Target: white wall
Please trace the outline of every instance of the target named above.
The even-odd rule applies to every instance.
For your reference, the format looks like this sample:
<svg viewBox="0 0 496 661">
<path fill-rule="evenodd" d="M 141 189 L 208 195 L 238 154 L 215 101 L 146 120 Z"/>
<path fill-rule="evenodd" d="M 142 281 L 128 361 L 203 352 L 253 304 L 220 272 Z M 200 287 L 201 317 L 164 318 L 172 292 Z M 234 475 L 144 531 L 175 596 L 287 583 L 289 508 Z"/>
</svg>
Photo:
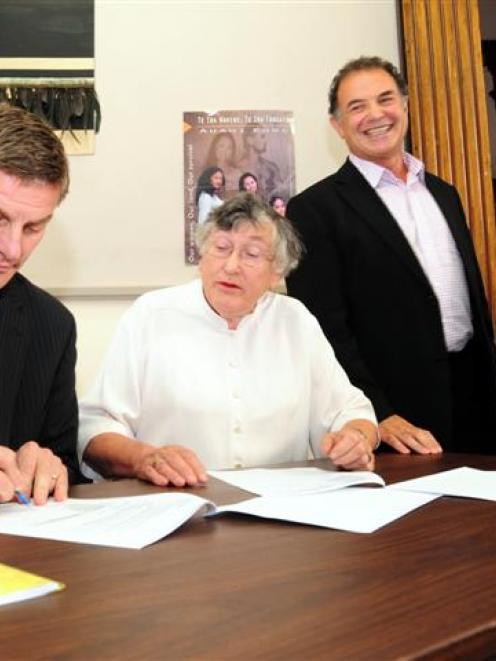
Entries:
<svg viewBox="0 0 496 661">
<path fill-rule="evenodd" d="M 297 185 L 300 190 L 339 167 L 347 151 L 327 124 L 326 96 L 331 77 L 346 60 L 365 54 L 377 54 L 398 63 L 396 0 L 355 0 L 279 2 L 268 0 L 232 2 L 170 2 L 163 0 L 96 0 L 96 83 L 102 106 L 103 121 L 94 156 L 71 157 L 72 187 L 43 243 L 26 268 L 26 275 L 46 288 L 119 285 L 124 293 L 134 286 L 172 285 L 194 278 L 197 269 L 183 264 L 182 153 L 181 115 L 183 110 L 249 109 L 286 109 L 294 111 Z M 117 320 L 133 299 L 132 295 L 121 297 L 98 296 L 82 297 L 67 295 L 62 298 L 76 316 L 79 332 L 78 390 L 83 394 L 94 376 Z"/>
<path fill-rule="evenodd" d="M 77 386 L 78 394 L 82 395 L 86 392 L 97 372 L 116 325 L 123 313 L 133 302 L 134 297 L 105 298 L 101 299 L 89 297 L 61 297 L 62 302 L 71 310 L 76 319 L 78 334 L 77 348 L 78 352 L 77 375 Z"/>
</svg>

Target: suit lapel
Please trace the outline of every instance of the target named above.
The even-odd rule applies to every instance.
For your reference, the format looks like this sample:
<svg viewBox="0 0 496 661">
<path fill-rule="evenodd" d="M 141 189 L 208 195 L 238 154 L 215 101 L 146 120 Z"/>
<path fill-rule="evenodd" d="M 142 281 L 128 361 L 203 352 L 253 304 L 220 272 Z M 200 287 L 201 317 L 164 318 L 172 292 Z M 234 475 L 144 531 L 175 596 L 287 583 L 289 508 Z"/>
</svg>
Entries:
<svg viewBox="0 0 496 661">
<path fill-rule="evenodd" d="M 440 209 L 449 227 L 459 252 L 465 265 L 472 261 L 473 254 L 471 246 L 468 240 L 468 230 L 464 219 L 456 202 L 456 197 L 454 194 L 446 195 L 446 189 L 440 186 L 436 178 L 426 172 L 425 182 L 427 187 L 431 193 Z"/>
<path fill-rule="evenodd" d="M 0 323 L 0 444 L 9 444 L 11 423 L 18 391 L 25 361 L 29 333 L 27 309 L 26 292 L 22 282 L 18 280 L 18 276 L 14 276 L 14 280 L 6 286 L 6 290 L 2 294 L 0 309 L 1 318 Z"/>
<path fill-rule="evenodd" d="M 353 207 L 363 221 L 381 238 L 418 280 L 431 289 L 431 286 L 418 260 L 399 226 L 379 196 L 353 164 L 348 159 L 334 177 L 339 192 L 349 206 Z"/>
<path fill-rule="evenodd" d="M 485 297 L 481 296 L 481 288 L 480 276 L 477 259 L 467 225 L 457 195 L 439 184 L 438 179 L 426 172 L 426 184 L 443 214 L 449 227 L 461 258 L 471 299 L 472 308 L 477 307 L 482 318 L 487 316 Z"/>
</svg>

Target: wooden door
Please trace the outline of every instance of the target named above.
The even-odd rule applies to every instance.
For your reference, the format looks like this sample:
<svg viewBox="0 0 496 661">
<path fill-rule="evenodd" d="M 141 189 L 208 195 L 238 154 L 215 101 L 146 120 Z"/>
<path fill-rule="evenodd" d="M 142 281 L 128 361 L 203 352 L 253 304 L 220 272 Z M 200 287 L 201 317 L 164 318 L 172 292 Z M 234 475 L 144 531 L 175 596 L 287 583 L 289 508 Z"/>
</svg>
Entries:
<svg viewBox="0 0 496 661">
<path fill-rule="evenodd" d="M 468 224 L 472 235 L 494 320 L 496 319 L 496 241 L 495 210 L 492 184 L 488 124 L 482 60 L 478 1 L 472 0 L 400 0 L 400 11 L 402 22 L 405 60 L 409 91 L 412 152 L 425 162 L 427 169 L 455 185 L 459 192 L 466 212 Z"/>
</svg>

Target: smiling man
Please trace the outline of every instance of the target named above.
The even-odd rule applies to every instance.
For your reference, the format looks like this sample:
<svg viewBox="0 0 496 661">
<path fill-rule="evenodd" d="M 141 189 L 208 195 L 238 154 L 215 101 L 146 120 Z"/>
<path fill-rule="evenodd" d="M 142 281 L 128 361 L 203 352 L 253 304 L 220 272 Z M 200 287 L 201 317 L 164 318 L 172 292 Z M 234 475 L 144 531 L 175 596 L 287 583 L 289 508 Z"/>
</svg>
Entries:
<svg viewBox="0 0 496 661">
<path fill-rule="evenodd" d="M 41 505 L 51 493 L 58 499 L 66 498 L 69 479 L 75 482 L 79 476 L 76 451 L 77 431 L 77 402 L 75 392 L 75 325 L 72 315 L 55 299 L 32 284 L 18 272 L 42 239 L 55 209 L 66 194 L 68 186 L 68 166 L 62 145 L 50 128 L 32 114 L 5 104 L 0 104 L 0 447 L 0 502 L 12 499 L 17 489 Z"/>
<path fill-rule="evenodd" d="M 288 292 L 302 300 L 318 319 L 351 381 L 365 392 L 375 406 L 382 441 L 399 452 L 437 453 L 442 450 L 496 453 L 496 365 L 492 327 L 477 262 L 459 197 L 454 187 L 426 171 L 420 161 L 403 150 L 408 123 L 407 91 L 404 80 L 392 64 L 377 57 L 362 57 L 346 64 L 333 79 L 329 94 L 330 123 L 349 147 L 350 156 L 340 170 L 291 199 L 287 210 L 305 245 L 306 253 L 297 270 L 287 279 Z"/>
<path fill-rule="evenodd" d="M 361 391 L 351 385 L 314 317 L 297 301 L 271 291 L 296 264 L 300 254 L 300 245 L 288 221 L 251 194 L 239 194 L 210 213 L 208 220 L 197 229 L 201 279 L 182 286 L 152 292 L 140 298 L 124 316 L 94 387 L 81 404 L 80 450 L 85 462 L 103 476 L 134 476 L 161 485 L 196 485 L 207 480 L 206 468 L 228 468 L 305 460 L 310 447 L 316 456 L 328 456 L 334 465 L 349 469 L 373 468 L 377 431 L 372 407 Z"/>
</svg>

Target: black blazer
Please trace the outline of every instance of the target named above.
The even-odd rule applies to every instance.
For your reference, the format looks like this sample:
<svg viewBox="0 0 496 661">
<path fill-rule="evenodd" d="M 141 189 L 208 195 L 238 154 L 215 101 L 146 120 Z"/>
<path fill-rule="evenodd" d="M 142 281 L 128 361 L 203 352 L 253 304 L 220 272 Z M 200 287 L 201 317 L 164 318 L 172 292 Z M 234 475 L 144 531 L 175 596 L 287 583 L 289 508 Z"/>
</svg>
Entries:
<svg viewBox="0 0 496 661">
<path fill-rule="evenodd" d="M 60 457 L 68 469 L 71 482 L 81 481 L 77 457 L 78 410 L 75 389 L 76 335 L 75 322 L 70 312 L 57 300 L 32 284 L 20 274 L 16 275 L 0 292 L 0 444 L 16 450 L 27 440 L 35 440 L 41 445 L 49 448 Z"/>
<path fill-rule="evenodd" d="M 452 431 L 451 397 L 448 359 L 437 298 L 406 238 L 380 198 L 353 164 L 348 159 L 340 170 L 291 199 L 286 210 L 303 240 L 306 252 L 299 267 L 287 280 L 288 293 L 302 300 L 316 316 L 352 382 L 361 388 L 373 402 L 379 421 L 395 413 L 428 430 L 449 447 Z M 426 173 L 426 184 L 447 221 L 462 259 L 469 289 L 479 370 L 478 377 L 493 407 L 496 396 L 496 363 L 492 327 L 477 261 L 459 197 L 455 188 L 432 174 Z"/>
</svg>

